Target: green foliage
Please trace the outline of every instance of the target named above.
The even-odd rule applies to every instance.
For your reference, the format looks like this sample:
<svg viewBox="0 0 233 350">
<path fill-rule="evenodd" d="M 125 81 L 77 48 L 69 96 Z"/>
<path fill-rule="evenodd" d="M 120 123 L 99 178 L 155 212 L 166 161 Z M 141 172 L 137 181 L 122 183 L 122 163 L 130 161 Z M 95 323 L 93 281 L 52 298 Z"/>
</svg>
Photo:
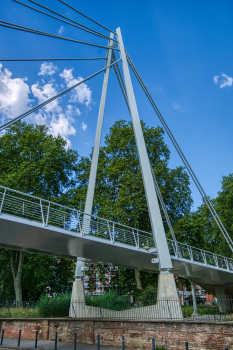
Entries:
<svg viewBox="0 0 233 350">
<path fill-rule="evenodd" d="M 151 231 L 150 221 L 142 178 L 138 155 L 132 124 L 123 120 L 119 120 L 111 127 L 109 132 L 106 136 L 104 146 L 100 148 L 99 161 L 95 189 L 95 194 L 93 206 L 93 212 L 100 217 L 108 218 L 114 221 L 146 231 Z M 142 126 L 149 157 L 171 220 L 173 224 L 189 212 L 192 204 L 191 193 L 189 186 L 189 179 L 187 174 L 181 166 L 175 169 L 169 169 L 168 165 L 170 154 L 169 150 L 165 143 L 163 138 L 164 132 L 162 128 L 147 127 L 143 121 Z M 83 211 L 86 197 L 91 161 L 91 154 L 90 157 L 82 157 L 77 167 L 77 177 L 78 183 L 77 188 L 69 191 L 66 196 L 68 203 Z M 117 294 L 124 295 L 128 293 L 136 296 L 139 292 L 136 285 L 134 271 L 133 269 L 120 268 L 115 271 L 110 271 L 112 277 L 110 285 L 110 290 L 114 290 Z M 144 289 L 149 285 L 155 285 L 158 276 L 154 274 L 149 274 L 145 272 L 141 279 Z M 170 235 L 163 212 L 162 216 L 165 223 L 166 234 L 170 239 Z M 93 292 L 95 288 L 95 276 L 90 284 L 90 291 Z M 90 278 L 95 269 L 92 265 L 92 273 L 89 271 Z"/>
<path fill-rule="evenodd" d="M 96 183 L 93 210 L 98 216 L 107 218 L 134 227 L 147 231 L 151 230 L 149 217 L 139 161 L 132 124 L 123 120 L 119 120 L 110 128 L 110 132 L 105 136 L 105 145 L 100 148 L 99 162 Z M 162 128 L 147 127 L 142 121 L 142 126 L 149 157 L 163 197 L 172 222 L 175 222 L 189 212 L 192 204 L 191 193 L 189 186 L 189 179 L 187 174 L 182 167 L 170 170 L 168 166 L 170 152 L 164 141 L 163 136 L 164 132 Z M 91 161 L 91 157 L 81 158 L 77 168 L 77 174 L 78 184 L 77 188 L 68 192 L 70 204 L 83 210 L 84 206 L 88 182 Z"/>
<path fill-rule="evenodd" d="M 40 296 L 50 292 L 51 295 L 56 294 L 61 295 L 67 292 L 71 292 L 74 275 L 75 265 L 73 261 L 69 259 L 60 258 L 48 256 L 39 255 L 31 253 L 28 253 L 25 258 L 23 270 L 22 287 L 24 300 L 38 300 Z"/>
<path fill-rule="evenodd" d="M 6 133 L 0 137 L 0 166 L 1 170 L 0 177 L 0 184 L 26 193 L 30 193 L 48 199 L 56 199 L 61 196 L 65 189 L 75 186 L 75 172 L 77 168 L 77 163 L 78 155 L 76 151 L 66 147 L 66 141 L 60 136 L 55 137 L 47 133 L 48 129 L 45 125 L 35 125 L 18 122 L 18 123 L 8 128 Z"/>
<path fill-rule="evenodd" d="M 54 201 L 62 204 L 64 200 L 65 192 L 69 189 L 74 187 L 76 183 L 76 174 L 78 158 L 78 152 L 66 147 L 66 141 L 60 136 L 55 137 L 48 134 L 48 128 L 44 125 L 34 125 L 19 122 L 8 128 L 5 134 L 0 137 L 0 185 L 8 187 Z M 24 259 L 22 281 L 22 291 L 24 300 L 37 300 L 41 295 L 46 293 L 46 287 L 50 287 L 51 293 L 64 293 L 67 289 L 69 290 L 72 282 L 74 266 L 72 261 L 65 259 L 60 259 L 27 253 Z M 13 279 L 11 275 L 10 262 L 10 253 L 1 249 L 0 252 L 0 297 L 3 299 L 14 299 Z"/>
<path fill-rule="evenodd" d="M 197 307 L 197 311 L 200 316 L 203 315 L 217 315 L 221 314 L 217 305 L 210 305 L 202 304 L 204 305 L 200 305 Z M 184 318 L 186 318 L 191 317 L 194 311 L 194 310 L 192 305 L 183 305 L 182 307 L 182 311 Z"/>
<path fill-rule="evenodd" d="M 187 214 L 177 222 L 175 223 L 174 228 L 175 233 L 178 240 L 179 241 L 222 255 L 232 257 L 232 253 L 227 243 L 221 233 L 207 206 L 203 203 L 196 211 Z M 222 187 L 215 199 L 210 199 L 213 205 L 222 222 L 232 239 L 233 239 L 233 174 L 229 174 L 228 176 L 224 176 L 222 182 Z"/>
<path fill-rule="evenodd" d="M 108 309 L 115 310 L 119 311 L 128 309 L 130 308 L 130 304 L 129 297 L 127 296 L 121 296 L 111 292 L 105 294 L 93 297 L 94 296 L 86 296 L 86 305 L 98 307 Z"/>
<path fill-rule="evenodd" d="M 156 347 L 155 350 L 168 350 L 163 346 L 161 347 Z"/>
<path fill-rule="evenodd" d="M 143 289 L 137 298 L 137 301 L 143 302 L 143 304 L 144 306 L 149 305 L 155 305 L 157 298 L 157 285 L 155 286 L 150 285 Z"/>
<path fill-rule="evenodd" d="M 66 293 L 65 295 L 59 296 L 52 298 L 47 297 L 49 296 L 42 296 L 39 301 L 38 304 L 38 312 L 40 317 L 68 317 L 69 315 L 69 310 L 71 298 L 71 294 Z"/>
</svg>

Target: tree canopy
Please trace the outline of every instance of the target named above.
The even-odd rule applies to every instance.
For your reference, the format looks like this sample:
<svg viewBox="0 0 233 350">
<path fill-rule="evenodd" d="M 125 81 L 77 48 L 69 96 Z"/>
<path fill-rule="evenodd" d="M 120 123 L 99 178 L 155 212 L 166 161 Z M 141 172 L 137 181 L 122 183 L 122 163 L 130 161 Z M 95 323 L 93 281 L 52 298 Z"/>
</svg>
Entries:
<svg viewBox="0 0 233 350">
<path fill-rule="evenodd" d="M 119 120 L 110 128 L 110 132 L 105 136 L 105 144 L 100 149 L 94 200 L 93 209 L 93 213 L 98 214 L 98 216 L 107 218 L 124 224 L 147 231 L 151 230 L 149 217 L 137 150 L 132 124 L 123 120 Z M 186 172 L 181 166 L 174 169 L 169 169 L 168 163 L 169 163 L 170 152 L 163 138 L 164 132 L 162 128 L 158 127 L 147 127 L 143 121 L 142 124 L 143 132 L 149 157 L 172 223 L 175 222 L 189 212 L 192 204 L 191 193 L 189 186 L 189 178 Z M 90 157 L 82 157 L 78 163 L 77 172 L 77 176 L 78 184 L 76 189 L 73 189 L 68 192 L 70 202 L 81 210 L 84 210 L 85 200 L 89 176 L 91 161 L 91 154 Z M 166 231 L 169 230 L 165 223 Z"/>
<path fill-rule="evenodd" d="M 66 141 L 60 136 L 54 137 L 48 133 L 48 128 L 44 125 L 34 125 L 19 122 L 7 129 L 6 133 L 0 137 L 0 185 L 58 202 L 62 202 L 62 199 L 68 189 L 74 187 L 76 183 L 76 174 L 78 158 L 78 152 L 67 147 Z M 1 270 L 2 275 L 1 284 L 1 288 L 2 298 L 12 298 L 13 282 L 15 292 L 16 300 L 20 302 L 23 296 L 27 300 L 31 300 L 37 298 L 42 294 L 46 292 L 48 287 L 54 292 L 61 292 L 70 287 L 73 276 L 74 265 L 72 261 L 40 255 L 37 255 L 21 252 L 8 251 L 1 249 L 1 260 L 4 266 Z M 10 270 L 9 265 L 11 268 L 13 279 L 9 274 Z M 21 279 L 23 282 L 23 288 L 21 284 Z"/>
</svg>

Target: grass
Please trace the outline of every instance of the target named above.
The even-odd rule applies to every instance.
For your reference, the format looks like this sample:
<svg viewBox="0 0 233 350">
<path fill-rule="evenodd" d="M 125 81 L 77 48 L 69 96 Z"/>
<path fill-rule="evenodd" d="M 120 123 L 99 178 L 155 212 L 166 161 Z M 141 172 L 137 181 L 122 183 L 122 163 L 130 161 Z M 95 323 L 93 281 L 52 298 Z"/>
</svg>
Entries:
<svg viewBox="0 0 233 350">
<path fill-rule="evenodd" d="M 37 307 L 33 308 L 17 307 L 5 307 L 0 309 L 0 317 L 5 318 L 22 318 L 35 317 L 39 317 L 39 311 Z"/>
<path fill-rule="evenodd" d="M 219 315 L 220 313 L 217 305 L 202 305 L 197 307 L 198 314 L 201 316 L 204 315 Z M 182 306 L 182 310 L 184 318 L 191 317 L 194 311 L 193 306 L 191 305 L 184 305 L 186 306 Z"/>
<path fill-rule="evenodd" d="M 129 298 L 128 296 L 121 296 L 117 295 L 114 293 L 107 293 L 105 294 L 93 297 L 89 296 L 86 297 L 86 305 L 98 307 L 108 309 L 120 311 L 130 309 Z"/>
</svg>

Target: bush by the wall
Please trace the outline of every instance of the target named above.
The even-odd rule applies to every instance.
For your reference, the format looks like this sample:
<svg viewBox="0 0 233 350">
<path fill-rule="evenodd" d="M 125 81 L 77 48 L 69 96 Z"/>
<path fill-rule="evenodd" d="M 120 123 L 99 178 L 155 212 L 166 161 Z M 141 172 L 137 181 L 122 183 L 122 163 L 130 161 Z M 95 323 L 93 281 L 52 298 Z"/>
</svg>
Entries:
<svg viewBox="0 0 233 350">
<path fill-rule="evenodd" d="M 71 298 L 71 295 L 67 293 L 61 296 L 57 296 L 53 298 L 46 296 L 41 297 L 38 303 L 38 310 L 40 317 L 68 317 L 69 315 L 69 310 Z"/>
<path fill-rule="evenodd" d="M 130 308 L 130 304 L 129 297 L 127 296 L 121 296 L 117 295 L 114 293 L 110 292 L 105 294 L 93 297 L 94 296 L 86 296 L 86 305 L 98 307 L 108 309 L 115 310 L 119 311 L 128 309 Z"/>
</svg>

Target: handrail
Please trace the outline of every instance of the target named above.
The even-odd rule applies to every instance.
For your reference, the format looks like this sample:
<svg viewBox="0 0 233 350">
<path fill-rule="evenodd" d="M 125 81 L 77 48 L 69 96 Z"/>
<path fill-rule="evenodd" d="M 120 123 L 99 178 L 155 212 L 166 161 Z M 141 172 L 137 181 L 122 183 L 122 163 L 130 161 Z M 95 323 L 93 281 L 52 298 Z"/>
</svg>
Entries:
<svg viewBox="0 0 233 350">
<path fill-rule="evenodd" d="M 155 247 L 154 240 L 152 233 L 144 231 L 106 219 L 93 215 L 87 214 L 76 209 L 72 208 L 16 190 L 0 185 L 0 196 L 1 210 L 0 214 L 6 212 L 18 216 L 30 217 L 30 219 L 42 222 L 44 226 L 47 226 L 50 220 L 50 224 L 57 227 L 61 226 L 65 229 L 74 231 L 83 234 L 82 230 L 85 229 L 85 223 L 87 219 L 90 224 L 88 227 L 88 234 L 96 236 L 110 241 L 114 244 L 119 243 L 125 243 L 136 247 L 137 249 L 146 247 L 149 248 Z M 175 257 L 175 259 L 180 259 L 202 264 L 223 270 L 233 272 L 233 259 L 191 246 L 187 244 L 175 241 L 171 239 L 167 239 L 169 247 L 170 255 Z M 17 202 L 17 198 L 20 202 L 20 206 Z M 23 214 L 22 211 L 21 204 L 23 204 Z"/>
</svg>

